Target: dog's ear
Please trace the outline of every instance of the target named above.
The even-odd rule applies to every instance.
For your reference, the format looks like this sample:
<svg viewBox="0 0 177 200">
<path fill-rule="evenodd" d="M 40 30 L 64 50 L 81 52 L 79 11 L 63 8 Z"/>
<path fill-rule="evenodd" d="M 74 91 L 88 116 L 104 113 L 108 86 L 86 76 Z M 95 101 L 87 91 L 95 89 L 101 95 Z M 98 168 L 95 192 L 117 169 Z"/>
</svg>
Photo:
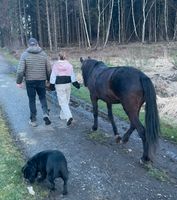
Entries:
<svg viewBox="0 0 177 200">
<path fill-rule="evenodd" d="M 21 170 L 21 171 L 23 174 L 26 167 L 26 165 L 24 165 Z"/>
</svg>

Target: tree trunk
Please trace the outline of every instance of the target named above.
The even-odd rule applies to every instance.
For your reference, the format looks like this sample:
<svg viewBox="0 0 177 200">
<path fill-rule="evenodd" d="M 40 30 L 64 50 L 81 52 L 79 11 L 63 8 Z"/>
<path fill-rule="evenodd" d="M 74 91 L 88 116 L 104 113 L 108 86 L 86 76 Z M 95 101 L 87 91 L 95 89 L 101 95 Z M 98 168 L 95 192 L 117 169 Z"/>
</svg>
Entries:
<svg viewBox="0 0 177 200">
<path fill-rule="evenodd" d="M 41 23 L 40 10 L 39 0 L 37 0 L 36 4 L 37 2 L 37 21 L 38 29 L 39 43 L 42 48 L 43 46 L 43 42 L 41 28 Z"/>
<path fill-rule="evenodd" d="M 96 47 L 94 48 L 97 48 L 98 47 L 100 38 L 99 39 L 100 35 L 100 24 L 101 18 L 100 5 L 100 0 L 97 0 L 97 5 L 98 13 L 98 17 L 97 30 L 97 38 Z"/>
<path fill-rule="evenodd" d="M 112 15 L 114 3 L 114 0 L 111 0 L 111 3 L 109 15 L 108 27 L 107 28 L 106 37 L 103 47 L 106 47 L 106 43 L 107 44 L 110 31 L 110 27 L 112 19 Z"/>
<path fill-rule="evenodd" d="M 120 4 L 120 0 L 118 0 L 118 25 L 119 23 L 118 32 L 118 41 L 120 45 L 121 42 L 121 13 Z"/>
<path fill-rule="evenodd" d="M 156 0 L 155 1 L 154 14 L 154 40 L 156 44 L 157 41 L 157 9 Z"/>
<path fill-rule="evenodd" d="M 87 0 L 86 4 L 87 2 L 87 10 L 88 20 L 89 34 L 90 39 L 92 42 L 92 32 L 91 25 L 90 12 L 90 7 L 89 0 Z"/>
<path fill-rule="evenodd" d="M 146 25 L 146 21 L 149 14 L 155 2 L 155 0 L 154 0 L 150 6 L 148 11 L 146 11 L 146 8 L 148 0 L 143 0 L 143 17 L 142 32 L 142 43 L 146 42 L 145 41 L 145 37 Z"/>
<path fill-rule="evenodd" d="M 177 10 L 176 12 L 175 21 L 174 25 L 174 29 L 173 40 L 176 40 L 177 38 Z"/>
<path fill-rule="evenodd" d="M 25 0 L 23 0 L 23 7 L 24 13 L 25 27 L 24 33 L 25 37 L 25 45 L 27 45 L 28 39 L 28 35 L 27 34 L 28 30 L 26 24 L 27 24 L 26 20 L 27 21 L 26 9 L 25 4 Z"/>
<path fill-rule="evenodd" d="M 143 0 L 143 18 L 142 31 L 142 43 L 146 42 L 145 41 L 145 32 L 146 18 L 145 10 L 146 8 L 146 2 L 147 4 L 146 0 Z"/>
<path fill-rule="evenodd" d="M 54 33 L 54 43 L 55 51 L 57 51 L 58 46 L 57 35 L 57 31 L 56 18 L 56 7 L 55 0 L 53 0 L 53 19 Z"/>
<path fill-rule="evenodd" d="M 168 34 L 168 11 L 167 4 L 167 0 L 165 0 L 164 10 L 164 14 L 165 28 L 165 35 L 166 41 L 169 41 Z"/>
<path fill-rule="evenodd" d="M 48 0 L 46 0 L 46 11 L 47 19 L 48 33 L 48 37 L 50 50 L 51 52 L 53 48 L 52 47 L 52 43 L 51 34 L 50 25 L 49 12 L 48 4 Z"/>
<path fill-rule="evenodd" d="M 138 33 L 137 32 L 135 19 L 134 12 L 134 0 L 131 0 L 131 5 L 132 15 L 133 25 L 135 34 L 138 39 L 139 39 Z"/>
<path fill-rule="evenodd" d="M 65 9 L 66 13 L 66 41 L 68 42 L 66 42 L 68 46 L 69 44 L 69 25 L 68 12 L 68 0 L 65 0 L 65 5 L 66 11 Z"/>
<path fill-rule="evenodd" d="M 89 37 L 88 32 L 87 26 L 85 18 L 83 4 L 83 0 L 80 0 L 81 6 L 81 12 L 84 25 L 85 32 L 87 41 L 88 47 L 91 48 L 90 41 Z"/>
<path fill-rule="evenodd" d="M 20 33 L 21 45 L 24 46 L 24 35 L 23 24 L 22 20 L 21 7 L 21 0 L 18 1 L 19 11 L 19 19 Z"/>
</svg>

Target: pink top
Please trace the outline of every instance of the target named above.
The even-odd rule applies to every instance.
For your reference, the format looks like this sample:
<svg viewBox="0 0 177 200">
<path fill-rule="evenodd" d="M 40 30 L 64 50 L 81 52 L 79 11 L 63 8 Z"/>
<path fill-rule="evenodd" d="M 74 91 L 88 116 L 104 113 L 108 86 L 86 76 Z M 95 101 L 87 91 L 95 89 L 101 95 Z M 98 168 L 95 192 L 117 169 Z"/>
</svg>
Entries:
<svg viewBox="0 0 177 200">
<path fill-rule="evenodd" d="M 57 76 L 71 76 L 73 70 L 73 66 L 66 60 L 60 60 L 58 61 L 53 65 L 52 70 L 55 74 Z"/>
<path fill-rule="evenodd" d="M 52 67 L 52 72 L 50 78 L 50 82 L 51 84 L 55 84 L 56 78 L 58 76 L 71 76 L 71 82 L 75 82 L 76 80 L 75 73 L 74 75 L 73 66 L 68 62 L 70 61 L 64 60 L 58 60 Z"/>
</svg>

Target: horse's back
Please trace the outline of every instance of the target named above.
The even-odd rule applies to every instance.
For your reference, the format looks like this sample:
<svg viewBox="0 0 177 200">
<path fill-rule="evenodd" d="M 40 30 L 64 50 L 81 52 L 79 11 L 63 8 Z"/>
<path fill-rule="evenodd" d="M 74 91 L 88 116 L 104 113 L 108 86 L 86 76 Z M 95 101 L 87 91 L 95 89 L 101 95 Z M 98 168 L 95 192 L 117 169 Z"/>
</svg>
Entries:
<svg viewBox="0 0 177 200">
<path fill-rule="evenodd" d="M 118 67 L 114 68 L 116 69 L 112 75 L 110 81 L 110 86 L 115 92 L 120 94 L 129 92 L 133 91 L 134 92 L 138 91 L 137 92 L 144 90 L 142 88 L 141 82 L 141 78 L 145 78 L 147 77 L 144 73 L 137 69 L 133 67 L 121 66 L 122 67 Z"/>
</svg>

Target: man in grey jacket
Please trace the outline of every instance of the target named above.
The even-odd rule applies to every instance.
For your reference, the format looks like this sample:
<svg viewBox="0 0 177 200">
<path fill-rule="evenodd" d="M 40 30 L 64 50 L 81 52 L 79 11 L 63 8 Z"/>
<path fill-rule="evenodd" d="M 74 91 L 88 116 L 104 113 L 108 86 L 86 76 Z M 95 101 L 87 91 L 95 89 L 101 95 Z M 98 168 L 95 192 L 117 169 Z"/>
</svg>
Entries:
<svg viewBox="0 0 177 200">
<path fill-rule="evenodd" d="M 51 66 L 48 60 L 48 58 L 45 52 L 40 48 L 36 39 L 34 38 L 30 38 L 28 44 L 29 46 L 21 56 L 17 71 L 17 80 L 16 78 L 17 87 L 21 88 L 22 86 L 23 78 L 25 78 L 27 94 L 29 99 L 30 117 L 30 119 L 29 124 L 33 126 L 37 126 L 37 121 L 36 117 L 37 113 L 36 104 L 36 92 L 38 96 L 40 101 L 43 112 L 43 121 L 44 119 L 46 125 L 52 124 L 49 118 L 49 112 L 47 104 L 46 95 L 46 80 L 49 81 L 51 72 Z"/>
</svg>

